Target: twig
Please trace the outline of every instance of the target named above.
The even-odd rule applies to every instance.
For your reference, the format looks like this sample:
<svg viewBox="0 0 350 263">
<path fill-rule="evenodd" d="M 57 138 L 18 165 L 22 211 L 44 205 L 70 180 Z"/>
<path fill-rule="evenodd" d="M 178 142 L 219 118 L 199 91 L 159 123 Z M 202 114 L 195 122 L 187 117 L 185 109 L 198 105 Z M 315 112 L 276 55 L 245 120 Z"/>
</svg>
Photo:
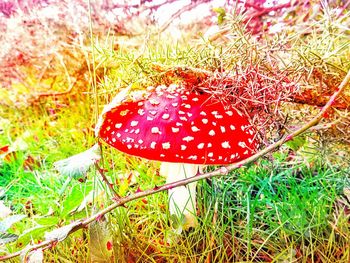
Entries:
<svg viewBox="0 0 350 263">
<path fill-rule="evenodd" d="M 96 168 L 97 170 L 100 174 L 102 178 L 105 183 L 109 188 L 112 193 L 113 193 L 115 199 L 116 198 L 120 198 L 118 194 L 115 190 L 112 185 L 107 178 L 103 170 L 98 164 L 99 163 L 95 163 Z"/>
<path fill-rule="evenodd" d="M 208 1 L 194 1 L 196 2 L 191 1 L 191 3 L 183 7 L 171 16 L 171 18 L 160 28 L 158 33 L 160 33 L 167 29 L 173 21 L 177 18 L 183 13 L 191 10 L 200 4 L 207 2 Z"/>
<path fill-rule="evenodd" d="M 178 181 L 143 191 L 139 191 L 135 193 L 115 201 L 115 202 L 99 212 L 84 220 L 73 222 L 72 227 L 65 237 L 60 239 L 56 238 L 50 240 L 46 240 L 42 243 L 26 247 L 25 249 L 27 253 L 34 250 L 45 247 L 50 246 L 50 244 L 54 244 L 62 241 L 72 233 L 87 226 L 91 223 L 101 218 L 106 214 L 117 208 L 129 202 L 157 193 L 165 191 L 194 182 L 204 179 L 208 179 L 213 177 L 226 176 L 229 172 L 255 161 L 266 154 L 280 147 L 281 145 L 306 131 L 311 127 L 316 125 L 323 117 L 323 116 L 350 82 L 350 71 L 349 71 L 334 94 L 332 95 L 327 103 L 316 116 L 302 127 L 289 134 L 275 143 L 258 152 L 252 156 L 246 159 L 230 165 L 221 167 L 211 172 L 201 174 Z M 24 250 L 24 249 L 14 253 L 0 257 L 0 261 L 7 260 L 19 256 Z"/>
</svg>

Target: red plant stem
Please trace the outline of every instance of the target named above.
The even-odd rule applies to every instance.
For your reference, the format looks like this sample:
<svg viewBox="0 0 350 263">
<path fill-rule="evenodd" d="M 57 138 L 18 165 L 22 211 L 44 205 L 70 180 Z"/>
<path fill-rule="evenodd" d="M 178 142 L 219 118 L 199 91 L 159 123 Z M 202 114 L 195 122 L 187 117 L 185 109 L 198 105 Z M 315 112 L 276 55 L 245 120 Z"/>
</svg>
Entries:
<svg viewBox="0 0 350 263">
<path fill-rule="evenodd" d="M 113 186 L 109 181 L 106 176 L 103 170 L 98 164 L 97 162 L 95 165 L 97 170 L 100 174 L 102 178 L 102 179 L 106 184 L 109 188 L 112 193 L 114 194 L 115 198 L 120 198 L 116 191 L 114 190 Z"/>
<path fill-rule="evenodd" d="M 166 191 L 173 188 L 186 185 L 193 182 L 214 177 L 225 176 L 228 172 L 239 168 L 247 164 L 255 161 L 266 154 L 278 148 L 287 141 L 301 134 L 313 126 L 315 126 L 323 117 L 327 110 L 331 107 L 335 100 L 342 92 L 349 83 L 350 81 L 350 69 L 339 87 L 326 104 L 316 116 L 302 127 L 289 134 L 280 140 L 246 159 L 236 163 L 223 167 L 217 169 L 211 172 L 201 174 L 175 182 L 167 184 L 143 191 L 138 191 L 135 193 L 117 200 L 115 202 L 99 212 L 84 220 L 77 221 L 69 232 L 66 237 L 70 234 L 86 226 L 102 217 L 116 208 L 122 206 L 131 201 L 145 197 L 159 192 Z M 11 254 L 0 257 L 0 261 L 7 260 L 21 255 L 24 251 L 27 253 L 34 250 L 46 247 L 53 243 L 62 241 L 66 238 L 60 240 L 56 239 L 43 241 L 42 243 L 26 247 L 24 249 Z"/>
</svg>

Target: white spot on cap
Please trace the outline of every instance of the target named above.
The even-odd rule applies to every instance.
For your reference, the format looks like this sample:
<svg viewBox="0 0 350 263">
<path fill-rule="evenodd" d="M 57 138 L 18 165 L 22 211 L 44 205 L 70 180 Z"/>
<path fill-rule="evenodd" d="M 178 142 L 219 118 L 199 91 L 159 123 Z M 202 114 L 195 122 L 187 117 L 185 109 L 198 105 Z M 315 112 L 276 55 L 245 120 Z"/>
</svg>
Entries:
<svg viewBox="0 0 350 263">
<path fill-rule="evenodd" d="M 183 145 L 181 145 L 181 150 L 186 150 L 187 146 Z"/>
<path fill-rule="evenodd" d="M 140 130 L 139 128 L 135 130 L 135 134 L 139 134 Z"/>
<path fill-rule="evenodd" d="M 181 111 L 178 111 L 179 114 L 184 115 L 185 113 L 186 112 L 179 110 Z"/>
<path fill-rule="evenodd" d="M 144 109 L 139 109 L 138 112 L 138 114 L 142 116 L 142 114 L 143 116 L 145 112 Z"/>
<path fill-rule="evenodd" d="M 155 114 L 156 116 L 157 112 L 156 110 L 153 110 L 149 111 L 150 114 L 154 116 Z"/>
<path fill-rule="evenodd" d="M 249 127 L 248 125 L 244 126 L 246 125 L 242 125 L 241 128 L 242 131 L 246 131 L 244 130 Z"/>
<path fill-rule="evenodd" d="M 187 116 L 190 117 L 194 114 L 191 113 L 187 113 Z"/>
<path fill-rule="evenodd" d="M 249 134 L 252 135 L 254 134 L 254 131 L 251 129 L 249 129 Z"/>
<path fill-rule="evenodd" d="M 197 127 L 195 126 L 192 126 L 191 129 L 193 132 L 197 132 L 201 130 Z"/>
<path fill-rule="evenodd" d="M 216 122 L 212 122 L 212 125 L 215 126 L 218 124 Z"/>
<path fill-rule="evenodd" d="M 240 141 L 238 144 L 238 146 L 240 146 L 242 148 L 246 148 L 247 147 L 245 142 Z"/>
<path fill-rule="evenodd" d="M 153 121 L 155 119 L 151 118 L 153 117 L 147 116 L 147 120 L 149 121 Z"/>
<path fill-rule="evenodd" d="M 202 112 L 201 110 L 200 115 L 204 116 L 208 115 L 203 111 Z"/>
<path fill-rule="evenodd" d="M 132 148 L 132 145 L 128 144 L 127 143 L 127 148 L 130 149 Z"/>
<path fill-rule="evenodd" d="M 188 109 L 192 108 L 191 107 L 191 105 L 189 104 L 184 104 L 184 107 Z"/>
<path fill-rule="evenodd" d="M 247 150 L 242 154 L 246 155 L 249 154 L 249 151 Z"/>
<path fill-rule="evenodd" d="M 143 106 L 144 104 L 141 100 L 139 103 L 138 101 L 138 106 Z"/>
<path fill-rule="evenodd" d="M 116 126 L 114 127 L 118 129 L 122 127 L 122 123 L 117 123 L 114 125 Z"/>
<path fill-rule="evenodd" d="M 236 158 L 236 154 L 238 156 L 238 153 L 235 153 L 235 154 L 231 154 L 230 158 L 232 159 Z"/>
<path fill-rule="evenodd" d="M 117 133 L 117 137 L 120 138 L 121 136 L 121 134 L 119 133 Z"/>
<path fill-rule="evenodd" d="M 186 117 L 182 116 L 178 118 L 183 121 L 187 121 L 188 119 Z"/>
<path fill-rule="evenodd" d="M 184 141 L 190 142 L 190 141 L 194 140 L 194 137 L 190 136 L 186 136 L 188 137 L 184 137 L 183 140 Z"/>
<path fill-rule="evenodd" d="M 222 119 L 223 117 L 224 116 L 217 114 L 219 115 L 215 115 L 215 118 L 218 119 Z"/>
<path fill-rule="evenodd" d="M 212 143 L 208 143 L 207 146 L 209 148 L 213 147 L 212 146 Z"/>
<path fill-rule="evenodd" d="M 165 96 L 167 97 L 165 98 L 173 99 L 177 98 L 176 97 L 170 94 L 169 94 Z"/>
<path fill-rule="evenodd" d="M 170 149 L 170 143 L 168 142 L 164 143 L 162 143 L 162 148 L 165 149 Z"/>
<path fill-rule="evenodd" d="M 218 111 L 213 111 L 211 112 L 213 115 L 217 115 L 218 113 Z"/>
<path fill-rule="evenodd" d="M 219 156 L 218 159 L 221 160 L 224 158 L 221 156 Z"/>
<path fill-rule="evenodd" d="M 203 124 L 207 124 L 208 123 L 208 119 L 202 119 Z"/>
<path fill-rule="evenodd" d="M 220 129 L 222 133 L 225 133 L 226 130 L 224 126 L 220 126 Z"/>
<path fill-rule="evenodd" d="M 208 155 L 208 157 L 211 157 L 209 158 L 213 157 L 213 152 L 209 152 Z"/>
<path fill-rule="evenodd" d="M 112 141 L 112 142 L 116 142 L 116 140 L 113 136 Z"/>
<path fill-rule="evenodd" d="M 175 133 L 179 132 L 180 129 L 175 127 L 172 127 L 172 132 Z"/>
<path fill-rule="evenodd" d="M 152 127 L 151 129 L 151 133 L 156 134 L 161 134 L 161 133 L 158 127 Z"/>
<path fill-rule="evenodd" d="M 205 144 L 203 143 L 201 143 L 197 145 L 198 150 L 199 149 L 203 149 Z"/>
<path fill-rule="evenodd" d="M 200 99 L 196 97 L 195 97 L 191 99 L 193 100 L 191 101 L 198 101 Z"/>
<path fill-rule="evenodd" d="M 164 154 L 160 154 L 160 157 L 164 158 L 166 156 Z"/>
<path fill-rule="evenodd" d="M 190 160 L 197 160 L 197 156 L 196 155 L 192 155 L 187 158 Z"/>
<path fill-rule="evenodd" d="M 233 116 L 233 112 L 231 111 L 226 111 L 225 113 L 229 116 Z"/>
<path fill-rule="evenodd" d="M 170 115 L 168 113 L 164 113 L 162 116 L 162 119 L 167 120 L 165 119 L 169 119 Z"/>
<path fill-rule="evenodd" d="M 134 142 L 134 139 L 130 137 L 126 137 L 126 142 Z"/>
<path fill-rule="evenodd" d="M 138 141 L 139 144 L 142 144 L 143 142 L 142 138 L 141 140 L 140 138 Z"/>
<path fill-rule="evenodd" d="M 121 117 L 122 116 L 126 116 L 128 114 L 129 110 L 127 109 L 120 112 Z"/>
<path fill-rule="evenodd" d="M 221 145 L 223 148 L 228 149 L 226 148 L 231 148 L 231 147 L 228 141 L 224 141 Z"/>
<path fill-rule="evenodd" d="M 179 122 L 176 122 L 176 126 L 183 126 L 183 124 Z"/>
<path fill-rule="evenodd" d="M 235 130 L 235 126 L 231 124 L 230 127 L 231 130 Z"/>
<path fill-rule="evenodd" d="M 134 127 L 138 125 L 138 121 L 132 121 L 130 124 L 131 127 Z"/>
<path fill-rule="evenodd" d="M 149 100 L 152 105 L 158 105 L 159 103 L 159 101 L 154 99 L 151 99 Z"/>
<path fill-rule="evenodd" d="M 150 148 L 155 149 L 156 143 L 157 142 L 151 142 Z"/>
<path fill-rule="evenodd" d="M 251 144 L 252 144 L 254 140 L 250 138 L 248 138 L 248 142 Z"/>
<path fill-rule="evenodd" d="M 178 105 L 178 103 L 176 102 L 174 103 L 172 103 L 173 108 L 174 107 L 177 107 Z"/>
<path fill-rule="evenodd" d="M 210 130 L 209 133 L 210 136 L 214 136 L 215 135 L 215 131 L 214 130 Z"/>
</svg>

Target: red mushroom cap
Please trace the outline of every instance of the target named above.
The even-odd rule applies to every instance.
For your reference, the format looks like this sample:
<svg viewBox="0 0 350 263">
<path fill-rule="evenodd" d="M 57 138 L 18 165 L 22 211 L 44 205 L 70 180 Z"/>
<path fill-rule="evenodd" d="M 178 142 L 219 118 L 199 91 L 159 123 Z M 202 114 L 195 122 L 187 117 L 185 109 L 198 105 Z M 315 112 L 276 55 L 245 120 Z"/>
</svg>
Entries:
<svg viewBox="0 0 350 263">
<path fill-rule="evenodd" d="M 257 143 L 254 138 L 255 132 L 248 120 L 229 105 L 225 105 L 208 94 L 192 92 L 175 85 L 170 85 L 169 87 L 161 86 L 136 99 L 132 99 L 133 95 L 106 112 L 99 133 L 100 138 L 113 147 L 125 153 L 149 159 L 168 162 L 202 164 L 229 164 L 251 156 L 257 148 Z"/>
</svg>

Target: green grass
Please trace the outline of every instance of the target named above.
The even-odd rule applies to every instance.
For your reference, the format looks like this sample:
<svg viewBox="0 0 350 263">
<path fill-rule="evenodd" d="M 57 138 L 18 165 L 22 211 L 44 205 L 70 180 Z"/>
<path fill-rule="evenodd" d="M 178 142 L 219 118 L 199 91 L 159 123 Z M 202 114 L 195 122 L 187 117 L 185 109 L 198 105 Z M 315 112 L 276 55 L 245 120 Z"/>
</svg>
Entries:
<svg viewBox="0 0 350 263">
<path fill-rule="evenodd" d="M 349 186 L 349 171 L 334 168 L 315 161 L 311 168 L 305 162 L 290 164 L 282 157 L 287 155 L 279 154 L 273 161 L 263 160 L 234 172 L 230 176 L 201 182 L 198 188 L 198 201 L 200 227 L 177 238 L 175 242 L 168 244 L 167 240 L 172 237 L 168 221 L 166 193 L 160 193 L 131 203 L 110 213 L 108 217 L 111 223 L 116 255 L 121 261 L 175 262 L 179 260 L 191 262 L 207 262 L 209 256 L 215 262 L 271 261 L 280 262 L 318 262 L 348 262 L 350 255 L 348 244 L 350 232 L 345 206 L 341 206 L 337 200 L 341 197 L 343 189 Z M 16 157 L 0 166 L 0 185 L 6 190 L 2 198 L 15 212 L 27 214 L 28 218 L 14 225 L 10 231 L 19 235 L 30 228 L 29 234 L 22 235 L 16 244 L 7 246 L 8 251 L 13 251 L 33 240 L 43 239 L 43 232 L 71 222 L 70 220 L 88 216 L 91 212 L 88 205 L 82 212 L 70 214 L 71 210 L 76 209 L 91 189 L 95 189 L 96 193 L 92 203 L 105 206 L 111 202 L 111 195 L 93 169 L 88 173 L 88 179 L 83 183 L 73 180 L 61 196 L 59 192 L 65 181 L 52 167 L 52 162 L 69 156 L 85 149 L 92 140 L 79 129 L 90 121 L 80 114 L 84 109 L 72 102 L 71 109 L 61 111 L 55 120 L 54 128 L 46 128 L 47 116 L 37 109 L 32 112 L 26 111 L 25 117 L 37 139 L 33 140 L 33 135 L 26 139 L 29 148 L 17 152 Z M 158 164 L 127 156 L 105 147 L 104 151 L 106 174 L 111 181 L 116 183 L 116 190 L 123 195 L 136 191 L 138 187 L 147 189 L 164 183 L 164 178 L 157 175 Z M 69 262 L 75 257 L 83 259 L 89 254 L 87 245 L 88 233 L 86 229 L 73 235 L 53 250 L 45 253 L 47 259 Z M 38 156 L 40 166 L 31 171 L 23 168 L 23 163 L 28 155 Z M 130 185 L 118 177 L 131 172 L 135 175 L 136 181 L 134 185 Z M 18 135 L 24 132 L 23 126 L 13 122 L 6 133 L 15 130 Z M 0 137 L 3 145 L 16 138 L 4 135 Z M 75 120 L 67 123 L 67 117 Z"/>
</svg>

